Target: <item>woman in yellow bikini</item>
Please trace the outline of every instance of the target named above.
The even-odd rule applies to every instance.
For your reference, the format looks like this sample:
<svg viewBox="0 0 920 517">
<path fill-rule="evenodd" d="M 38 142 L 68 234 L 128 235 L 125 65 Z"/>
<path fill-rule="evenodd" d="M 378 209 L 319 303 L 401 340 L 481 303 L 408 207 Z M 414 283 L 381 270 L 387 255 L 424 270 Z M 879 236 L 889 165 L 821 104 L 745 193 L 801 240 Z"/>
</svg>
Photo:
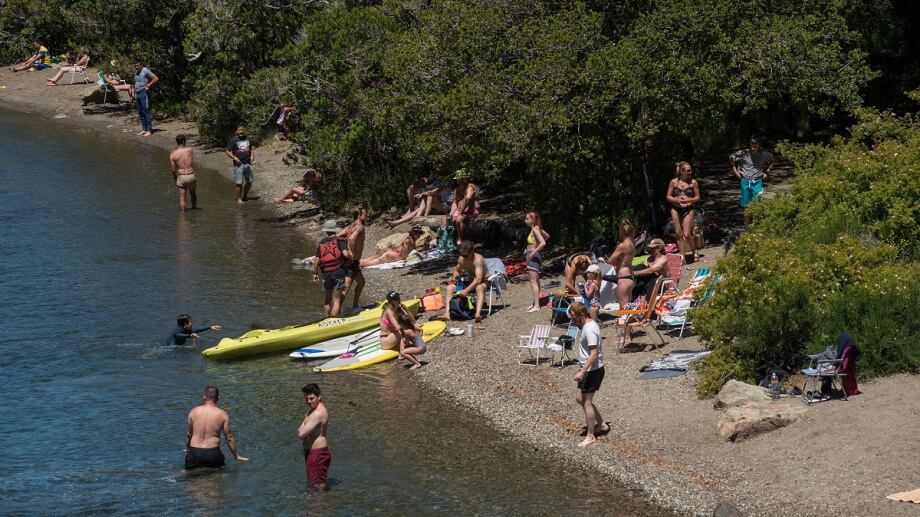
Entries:
<svg viewBox="0 0 920 517">
<path fill-rule="evenodd" d="M 542 223 L 539 214 L 533 210 L 525 215 L 525 223 L 531 228 L 527 238 L 527 246 L 524 254 L 524 258 L 533 294 L 533 303 L 527 310 L 528 313 L 539 310 L 540 284 L 539 280 L 541 269 L 541 257 L 540 253 L 546 245 L 549 234 L 542 229 Z"/>
</svg>

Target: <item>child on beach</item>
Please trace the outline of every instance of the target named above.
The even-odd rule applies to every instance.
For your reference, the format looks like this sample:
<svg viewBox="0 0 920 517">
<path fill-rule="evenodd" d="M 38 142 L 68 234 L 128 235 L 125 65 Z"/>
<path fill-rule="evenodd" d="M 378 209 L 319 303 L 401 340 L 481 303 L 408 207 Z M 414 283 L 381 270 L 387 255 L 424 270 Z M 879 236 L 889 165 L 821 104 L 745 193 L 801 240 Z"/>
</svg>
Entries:
<svg viewBox="0 0 920 517">
<path fill-rule="evenodd" d="M 585 291 L 589 304 L 589 312 L 592 320 L 596 320 L 598 311 L 600 306 L 599 302 L 600 280 L 601 274 L 599 266 L 597 264 L 593 264 L 587 267 L 586 274 L 587 280 L 585 286 Z"/>
<path fill-rule="evenodd" d="M 191 316 L 188 314 L 182 314 L 177 317 L 177 328 L 171 334 L 167 342 L 167 346 L 183 346 L 188 339 L 198 339 L 199 333 L 211 330 L 217 332 L 222 331 L 222 326 L 217 324 L 193 329 Z"/>
</svg>

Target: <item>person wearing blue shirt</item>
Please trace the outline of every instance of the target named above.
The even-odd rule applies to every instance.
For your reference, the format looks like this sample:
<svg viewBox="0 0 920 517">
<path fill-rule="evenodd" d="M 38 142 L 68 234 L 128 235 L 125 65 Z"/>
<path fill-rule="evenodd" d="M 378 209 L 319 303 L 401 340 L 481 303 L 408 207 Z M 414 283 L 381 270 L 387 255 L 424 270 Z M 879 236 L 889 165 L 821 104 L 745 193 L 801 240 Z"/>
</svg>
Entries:
<svg viewBox="0 0 920 517">
<path fill-rule="evenodd" d="M 150 111 L 150 98 L 148 93 L 151 87 L 158 82 L 158 77 L 139 61 L 135 63 L 135 77 L 134 81 L 135 89 L 135 99 L 142 129 L 138 136 L 150 136 L 152 133 L 152 115 Z"/>
<path fill-rule="evenodd" d="M 215 325 L 193 328 L 191 316 L 187 314 L 180 314 L 177 319 L 177 323 L 178 327 L 172 332 L 167 342 L 167 346 L 183 346 L 188 339 L 197 339 L 199 333 L 211 330 L 219 333 L 222 329 L 221 325 Z"/>
</svg>

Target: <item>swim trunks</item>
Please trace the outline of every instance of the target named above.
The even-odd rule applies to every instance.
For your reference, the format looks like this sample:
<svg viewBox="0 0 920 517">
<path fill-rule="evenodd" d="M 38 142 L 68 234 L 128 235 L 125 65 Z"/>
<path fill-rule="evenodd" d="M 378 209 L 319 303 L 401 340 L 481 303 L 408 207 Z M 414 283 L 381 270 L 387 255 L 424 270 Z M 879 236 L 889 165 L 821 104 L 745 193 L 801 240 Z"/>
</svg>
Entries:
<svg viewBox="0 0 920 517">
<path fill-rule="evenodd" d="M 359 261 L 354 260 L 344 266 L 343 267 L 346 277 L 354 279 L 361 274 L 361 271 Z"/>
<path fill-rule="evenodd" d="M 741 178 L 740 183 L 741 195 L 740 206 L 746 209 L 752 201 L 761 197 L 763 186 L 763 182 L 762 178 L 754 179 Z"/>
<path fill-rule="evenodd" d="M 196 178 L 194 172 L 188 173 L 181 173 L 177 175 L 176 185 L 180 188 L 183 188 L 191 184 L 196 182 Z"/>
<path fill-rule="evenodd" d="M 577 388 L 583 393 L 596 393 L 600 387 L 604 377 L 605 371 L 604 367 L 601 367 L 587 372 L 582 380 L 578 382 Z"/>
<path fill-rule="evenodd" d="M 320 448 L 315 448 L 308 451 L 304 451 L 305 462 L 307 474 L 308 482 L 311 486 L 316 486 L 322 484 L 326 484 L 328 479 L 328 470 L 331 463 L 331 454 L 327 446 Z"/>
<path fill-rule="evenodd" d="M 341 291 L 345 285 L 345 276 L 346 276 L 344 268 L 323 275 L 323 285 L 325 290 L 330 291 Z"/>
<path fill-rule="evenodd" d="M 205 467 L 216 468 L 225 466 L 225 458 L 219 447 L 209 448 L 204 448 L 188 447 L 188 451 L 185 457 L 185 469 L 188 470 Z"/>
<path fill-rule="evenodd" d="M 234 165 L 233 169 L 234 173 L 235 183 L 238 185 L 242 184 L 245 180 L 246 183 L 253 183 L 253 173 L 252 168 L 250 164 L 246 163 L 247 164 Z"/>
</svg>

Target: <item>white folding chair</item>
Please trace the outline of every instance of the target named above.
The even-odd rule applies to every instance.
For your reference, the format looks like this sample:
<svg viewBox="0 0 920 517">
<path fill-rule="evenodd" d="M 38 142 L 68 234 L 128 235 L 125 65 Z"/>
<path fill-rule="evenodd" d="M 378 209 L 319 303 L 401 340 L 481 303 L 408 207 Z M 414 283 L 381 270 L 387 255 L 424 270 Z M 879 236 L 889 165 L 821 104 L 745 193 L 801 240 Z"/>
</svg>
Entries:
<svg viewBox="0 0 920 517">
<path fill-rule="evenodd" d="M 89 65 L 90 58 L 87 58 L 86 62 L 82 65 L 77 65 L 75 64 L 72 68 L 70 85 L 74 84 L 75 78 L 77 74 L 81 75 L 85 84 L 88 84 L 92 82 L 86 74 L 86 69 Z M 79 71 L 76 69 L 79 68 Z"/>
<path fill-rule="evenodd" d="M 547 345 L 546 347 L 550 354 L 551 365 L 555 365 L 555 361 L 552 360 L 557 352 L 560 356 L 559 361 L 559 366 L 564 367 L 567 361 L 571 360 L 568 354 L 570 348 L 566 346 L 567 344 L 563 337 L 571 338 L 572 347 L 577 340 L 580 329 L 576 325 L 570 324 L 563 335 L 558 337 Z"/>
<path fill-rule="evenodd" d="M 503 297 L 503 290 L 507 288 L 508 278 L 506 269 L 500 258 L 488 258 L 484 260 L 487 269 L 486 276 L 487 274 L 486 282 L 488 289 L 488 304 L 487 315 L 491 315 L 493 308 L 493 299 L 499 300 L 503 308 L 507 305 Z"/>
<path fill-rule="evenodd" d="M 523 361 L 523 351 L 527 350 L 531 360 L 535 361 L 534 365 L 539 366 L 541 350 L 546 349 L 546 345 L 550 331 L 550 325 L 535 325 L 532 330 L 531 334 L 527 336 L 519 335 L 519 343 L 517 344 L 519 364 L 528 364 Z"/>
</svg>

